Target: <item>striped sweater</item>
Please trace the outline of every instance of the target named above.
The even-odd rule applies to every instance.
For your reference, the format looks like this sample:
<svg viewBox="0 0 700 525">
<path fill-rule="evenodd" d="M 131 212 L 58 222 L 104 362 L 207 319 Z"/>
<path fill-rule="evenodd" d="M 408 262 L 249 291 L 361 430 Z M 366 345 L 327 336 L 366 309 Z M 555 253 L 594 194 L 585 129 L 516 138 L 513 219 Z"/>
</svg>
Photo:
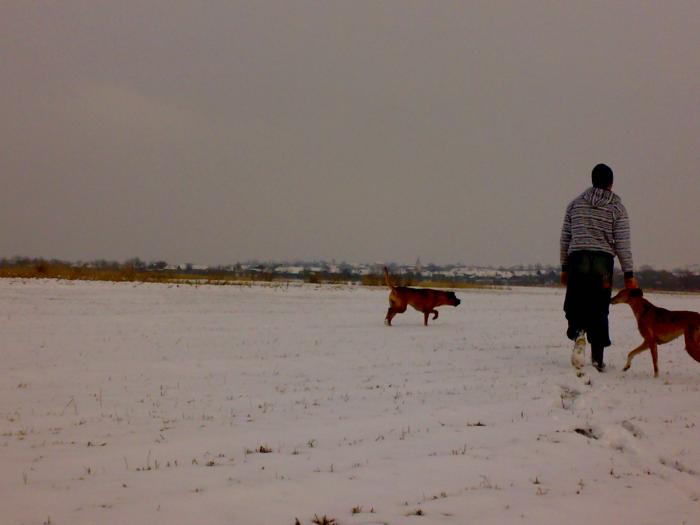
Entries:
<svg viewBox="0 0 700 525">
<path fill-rule="evenodd" d="M 633 273 L 633 261 L 631 247 L 630 225 L 627 212 L 620 198 L 610 190 L 591 187 L 576 198 L 567 206 L 562 228 L 560 244 L 560 258 L 563 271 L 567 271 L 567 262 L 569 254 L 578 251 L 599 251 L 618 257 L 623 271 L 626 277 L 631 277 Z"/>
</svg>

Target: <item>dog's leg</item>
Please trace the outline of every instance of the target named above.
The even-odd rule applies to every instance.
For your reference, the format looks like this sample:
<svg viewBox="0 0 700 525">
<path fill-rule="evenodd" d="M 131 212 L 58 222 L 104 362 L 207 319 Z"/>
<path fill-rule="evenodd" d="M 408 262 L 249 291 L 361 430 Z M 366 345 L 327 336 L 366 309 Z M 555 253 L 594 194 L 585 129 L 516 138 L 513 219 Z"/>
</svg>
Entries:
<svg viewBox="0 0 700 525">
<path fill-rule="evenodd" d="M 404 313 L 407 308 L 407 304 L 397 303 L 393 301 L 390 301 L 390 306 L 388 309 L 387 314 L 385 320 L 386 325 L 391 326 L 391 322 L 394 317 L 397 313 Z"/>
<path fill-rule="evenodd" d="M 430 311 L 424 311 L 424 325 L 427 326 L 428 326 L 428 320 L 430 313 Z"/>
<path fill-rule="evenodd" d="M 433 320 L 437 319 L 438 317 L 438 311 L 434 309 L 431 313 L 433 314 Z"/>
<path fill-rule="evenodd" d="M 630 368 L 632 360 L 636 355 L 644 351 L 649 348 L 648 342 L 644 341 L 640 346 L 629 352 L 626 364 L 623 370 L 624 372 Z"/>
<path fill-rule="evenodd" d="M 649 343 L 649 344 L 653 362 L 654 370 L 654 377 L 658 377 L 658 349 L 657 344 L 658 343 L 654 342 Z"/>
</svg>

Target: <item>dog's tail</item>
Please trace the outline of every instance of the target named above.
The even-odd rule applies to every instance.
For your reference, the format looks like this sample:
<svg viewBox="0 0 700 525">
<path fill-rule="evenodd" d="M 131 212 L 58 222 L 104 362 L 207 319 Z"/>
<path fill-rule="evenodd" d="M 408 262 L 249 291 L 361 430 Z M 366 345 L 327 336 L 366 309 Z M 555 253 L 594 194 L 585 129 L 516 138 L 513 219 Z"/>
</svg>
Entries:
<svg viewBox="0 0 700 525">
<path fill-rule="evenodd" d="M 395 287 L 395 286 L 391 281 L 389 275 L 388 269 L 385 265 L 384 270 L 385 284 L 391 288 L 392 289 L 396 288 Z"/>
<path fill-rule="evenodd" d="M 696 361 L 700 362 L 700 325 L 691 324 L 687 326 L 685 333 L 685 347 L 688 354 Z"/>
</svg>

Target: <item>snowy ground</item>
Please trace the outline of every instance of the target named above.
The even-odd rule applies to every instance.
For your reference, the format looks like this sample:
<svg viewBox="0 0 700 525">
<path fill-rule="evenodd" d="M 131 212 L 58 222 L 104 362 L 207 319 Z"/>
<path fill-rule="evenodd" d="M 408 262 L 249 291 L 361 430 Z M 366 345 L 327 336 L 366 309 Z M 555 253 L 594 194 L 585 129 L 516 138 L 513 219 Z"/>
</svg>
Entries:
<svg viewBox="0 0 700 525">
<path fill-rule="evenodd" d="M 393 328 L 383 326 L 388 291 L 355 287 L 183 286 L 0 280 L 0 522 L 10 524 L 295 524 L 309 525 L 316 515 L 342 524 L 591 523 L 678 524 L 700 522 L 700 365 L 686 355 L 679 340 L 660 349 L 660 378 L 653 379 L 650 355 L 639 355 L 629 372 L 620 372 L 626 353 L 640 342 L 630 309 L 624 304 L 612 308 L 613 347 L 607 351 L 608 373 L 602 375 L 587 367 L 591 385 L 576 377 L 570 365 L 570 343 L 563 337 L 562 290 L 546 289 L 459 291 L 460 308 L 441 307 L 441 317 L 427 329 L 414 310 L 396 317 Z M 700 296 L 648 295 L 654 303 L 670 308 L 700 310 Z"/>
</svg>

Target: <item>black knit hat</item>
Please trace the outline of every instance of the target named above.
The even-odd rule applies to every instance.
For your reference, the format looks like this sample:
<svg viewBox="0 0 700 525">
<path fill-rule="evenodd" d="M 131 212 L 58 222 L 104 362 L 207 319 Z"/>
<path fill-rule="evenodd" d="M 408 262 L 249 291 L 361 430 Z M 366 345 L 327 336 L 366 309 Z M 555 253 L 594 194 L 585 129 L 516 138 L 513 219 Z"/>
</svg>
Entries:
<svg viewBox="0 0 700 525">
<path fill-rule="evenodd" d="M 613 185 L 613 172 L 611 168 L 605 164 L 600 163 L 595 166 L 592 171 L 592 183 L 594 187 L 606 189 Z"/>
</svg>

